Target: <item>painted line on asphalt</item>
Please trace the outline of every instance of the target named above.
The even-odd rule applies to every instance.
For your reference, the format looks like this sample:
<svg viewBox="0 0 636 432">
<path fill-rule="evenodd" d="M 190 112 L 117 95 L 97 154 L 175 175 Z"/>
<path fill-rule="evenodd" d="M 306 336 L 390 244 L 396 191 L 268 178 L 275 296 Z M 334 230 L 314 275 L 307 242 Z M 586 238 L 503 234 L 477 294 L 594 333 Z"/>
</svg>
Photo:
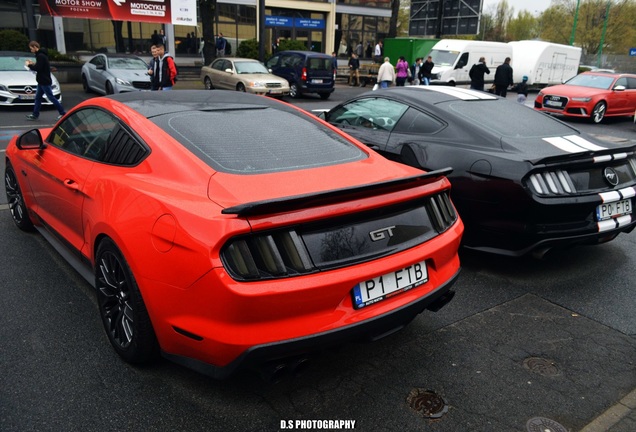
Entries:
<svg viewBox="0 0 636 432">
<path fill-rule="evenodd" d="M 635 409 L 636 411 L 636 388 L 634 390 L 618 402 L 618 403 L 611 407 L 581 430 L 580 432 L 605 432 L 618 423 Z"/>
<path fill-rule="evenodd" d="M 7 210 L 9 209 L 9 205 L 7 204 L 0 204 L 0 210 Z"/>
</svg>

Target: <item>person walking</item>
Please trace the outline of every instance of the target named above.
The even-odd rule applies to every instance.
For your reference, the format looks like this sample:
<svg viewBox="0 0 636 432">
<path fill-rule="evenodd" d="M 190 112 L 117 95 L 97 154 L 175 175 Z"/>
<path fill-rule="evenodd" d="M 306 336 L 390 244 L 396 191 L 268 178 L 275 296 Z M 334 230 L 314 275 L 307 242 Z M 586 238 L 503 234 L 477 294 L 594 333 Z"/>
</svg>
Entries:
<svg viewBox="0 0 636 432">
<path fill-rule="evenodd" d="M 496 95 L 501 96 L 505 98 L 507 94 L 507 87 L 514 85 L 513 76 L 513 69 L 510 65 L 511 60 L 510 57 L 506 57 L 504 63 L 497 67 L 494 78 L 495 92 Z"/>
<path fill-rule="evenodd" d="M 523 104 L 526 102 L 528 94 L 528 83 L 527 85 L 528 77 L 523 75 L 522 82 L 516 85 L 514 89 L 517 93 L 517 102 Z"/>
<path fill-rule="evenodd" d="M 426 61 L 421 65 L 419 73 L 418 78 L 420 82 L 420 85 L 430 85 L 431 75 L 432 77 L 432 71 L 434 64 L 431 56 L 428 56 Z"/>
<path fill-rule="evenodd" d="M 472 66 L 469 72 L 469 76 L 471 80 L 470 88 L 475 90 L 484 91 L 484 74 L 490 74 L 490 70 L 485 63 L 485 57 L 480 57 L 479 62 Z"/>
<path fill-rule="evenodd" d="M 405 86 L 406 81 L 408 77 L 409 65 L 406 61 L 404 56 L 400 56 L 396 65 L 396 86 Z"/>
<path fill-rule="evenodd" d="M 419 78 L 418 78 L 421 66 L 423 59 L 421 58 L 416 58 L 415 62 L 411 67 L 411 79 L 410 83 L 413 85 L 419 85 Z"/>
<path fill-rule="evenodd" d="M 52 83 L 51 70 L 47 51 L 41 47 L 37 41 L 29 41 L 29 47 L 30 51 L 35 54 L 36 62 L 29 60 L 25 61 L 25 66 L 36 73 L 36 78 L 37 86 L 34 104 L 33 113 L 26 116 L 28 120 L 38 120 L 44 95 L 46 95 L 48 100 L 55 106 L 59 113 L 57 120 L 63 117 L 66 113 L 65 109 L 52 92 Z"/>
<path fill-rule="evenodd" d="M 160 43 L 156 48 L 158 61 L 155 61 L 152 82 L 153 80 L 153 86 L 158 90 L 171 90 L 174 85 L 177 72 L 175 65 L 174 60 L 170 54 L 165 52 L 165 47 Z"/>
<path fill-rule="evenodd" d="M 393 66 L 390 62 L 390 58 L 385 56 L 384 62 L 380 67 L 378 71 L 377 80 L 380 86 L 380 88 L 384 89 L 388 88 L 391 84 L 396 82 L 396 77 L 395 70 Z"/>
<path fill-rule="evenodd" d="M 222 57 L 225 55 L 226 47 L 227 42 L 222 33 L 219 33 L 217 37 L 216 44 L 216 56 L 218 57 Z"/>
<path fill-rule="evenodd" d="M 349 85 L 354 87 L 354 77 L 355 79 L 355 85 L 359 86 L 361 85 L 360 80 L 360 76 L 359 72 L 360 66 L 360 62 L 357 55 L 354 53 L 352 53 L 348 63 L 349 71 Z"/>
</svg>

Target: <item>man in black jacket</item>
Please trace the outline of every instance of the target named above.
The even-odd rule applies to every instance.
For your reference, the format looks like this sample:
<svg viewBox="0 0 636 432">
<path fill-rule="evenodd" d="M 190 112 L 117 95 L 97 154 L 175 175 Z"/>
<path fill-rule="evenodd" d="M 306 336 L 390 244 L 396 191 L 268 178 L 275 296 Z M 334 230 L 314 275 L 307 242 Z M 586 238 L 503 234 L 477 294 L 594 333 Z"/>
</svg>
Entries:
<svg viewBox="0 0 636 432">
<path fill-rule="evenodd" d="M 354 77 L 356 85 L 361 86 L 360 80 L 360 76 L 359 72 L 360 66 L 360 62 L 357 55 L 354 53 L 352 53 L 348 63 L 349 71 L 350 71 L 349 76 L 349 85 L 352 86 L 354 85 Z"/>
<path fill-rule="evenodd" d="M 511 59 L 507 56 L 503 64 L 497 67 L 494 79 L 495 89 L 495 94 L 499 96 L 506 97 L 507 93 L 507 87 L 514 85 L 513 76 L 513 70 L 510 64 Z"/>
<path fill-rule="evenodd" d="M 420 72 L 419 70 L 418 78 L 420 82 L 420 85 L 430 85 L 430 81 L 432 76 L 432 71 L 434 64 L 430 55 L 427 58 L 420 67 Z"/>
<path fill-rule="evenodd" d="M 484 74 L 490 74 L 490 69 L 486 66 L 484 57 L 480 57 L 479 62 L 473 65 L 470 70 L 469 73 L 471 80 L 470 88 L 473 89 L 483 91 L 484 89 Z"/>
<path fill-rule="evenodd" d="M 38 120 L 43 99 L 43 96 L 46 95 L 48 100 L 56 107 L 59 113 L 58 120 L 67 113 L 57 98 L 54 97 L 52 90 L 52 82 L 51 71 L 47 51 L 40 48 L 40 44 L 36 40 L 29 43 L 29 50 L 36 55 L 36 63 L 28 59 L 25 64 L 31 70 L 36 72 L 37 87 L 33 113 L 26 116 L 28 120 Z"/>
</svg>

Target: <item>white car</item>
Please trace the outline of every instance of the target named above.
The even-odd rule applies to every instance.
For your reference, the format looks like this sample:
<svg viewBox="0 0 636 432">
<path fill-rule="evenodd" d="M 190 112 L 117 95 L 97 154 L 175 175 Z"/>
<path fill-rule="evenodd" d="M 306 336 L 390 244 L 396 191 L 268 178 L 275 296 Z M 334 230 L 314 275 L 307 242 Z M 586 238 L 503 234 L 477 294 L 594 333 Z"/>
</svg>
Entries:
<svg viewBox="0 0 636 432">
<path fill-rule="evenodd" d="M 209 66 L 202 67 L 200 77 L 206 89 L 224 89 L 233 90 L 281 98 L 289 94 L 290 90 L 288 80 L 272 74 L 264 65 L 257 60 L 246 58 L 228 58 L 224 57 L 215 59 Z"/>
<path fill-rule="evenodd" d="M 113 94 L 143 90 L 151 90 L 151 78 L 148 74 L 149 66 L 144 60 L 134 55 L 116 54 L 97 54 L 88 61 L 82 67 L 81 74 L 82 84 L 85 92 L 89 93 L 94 92 L 102 94 Z"/>
<path fill-rule="evenodd" d="M 31 54 L 22 52 L 0 51 L 0 106 L 23 105 L 33 105 L 35 99 L 37 84 L 35 72 L 29 69 L 24 65 L 27 60 L 35 61 L 35 57 Z M 60 84 L 52 73 L 52 91 L 55 97 L 61 102 L 62 98 Z M 45 95 L 43 101 L 43 105 L 53 105 Z"/>
</svg>

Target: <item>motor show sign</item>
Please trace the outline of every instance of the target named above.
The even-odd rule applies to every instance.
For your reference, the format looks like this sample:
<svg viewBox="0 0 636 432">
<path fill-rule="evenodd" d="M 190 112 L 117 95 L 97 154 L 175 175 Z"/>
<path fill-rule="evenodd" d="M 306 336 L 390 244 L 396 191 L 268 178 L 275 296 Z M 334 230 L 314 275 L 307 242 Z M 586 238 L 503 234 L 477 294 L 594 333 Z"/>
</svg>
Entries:
<svg viewBox="0 0 636 432">
<path fill-rule="evenodd" d="M 196 25 L 197 21 L 196 10 L 196 0 L 39 0 L 41 14 L 69 18 L 98 19 L 122 21 L 166 23 L 181 25 Z"/>
</svg>

